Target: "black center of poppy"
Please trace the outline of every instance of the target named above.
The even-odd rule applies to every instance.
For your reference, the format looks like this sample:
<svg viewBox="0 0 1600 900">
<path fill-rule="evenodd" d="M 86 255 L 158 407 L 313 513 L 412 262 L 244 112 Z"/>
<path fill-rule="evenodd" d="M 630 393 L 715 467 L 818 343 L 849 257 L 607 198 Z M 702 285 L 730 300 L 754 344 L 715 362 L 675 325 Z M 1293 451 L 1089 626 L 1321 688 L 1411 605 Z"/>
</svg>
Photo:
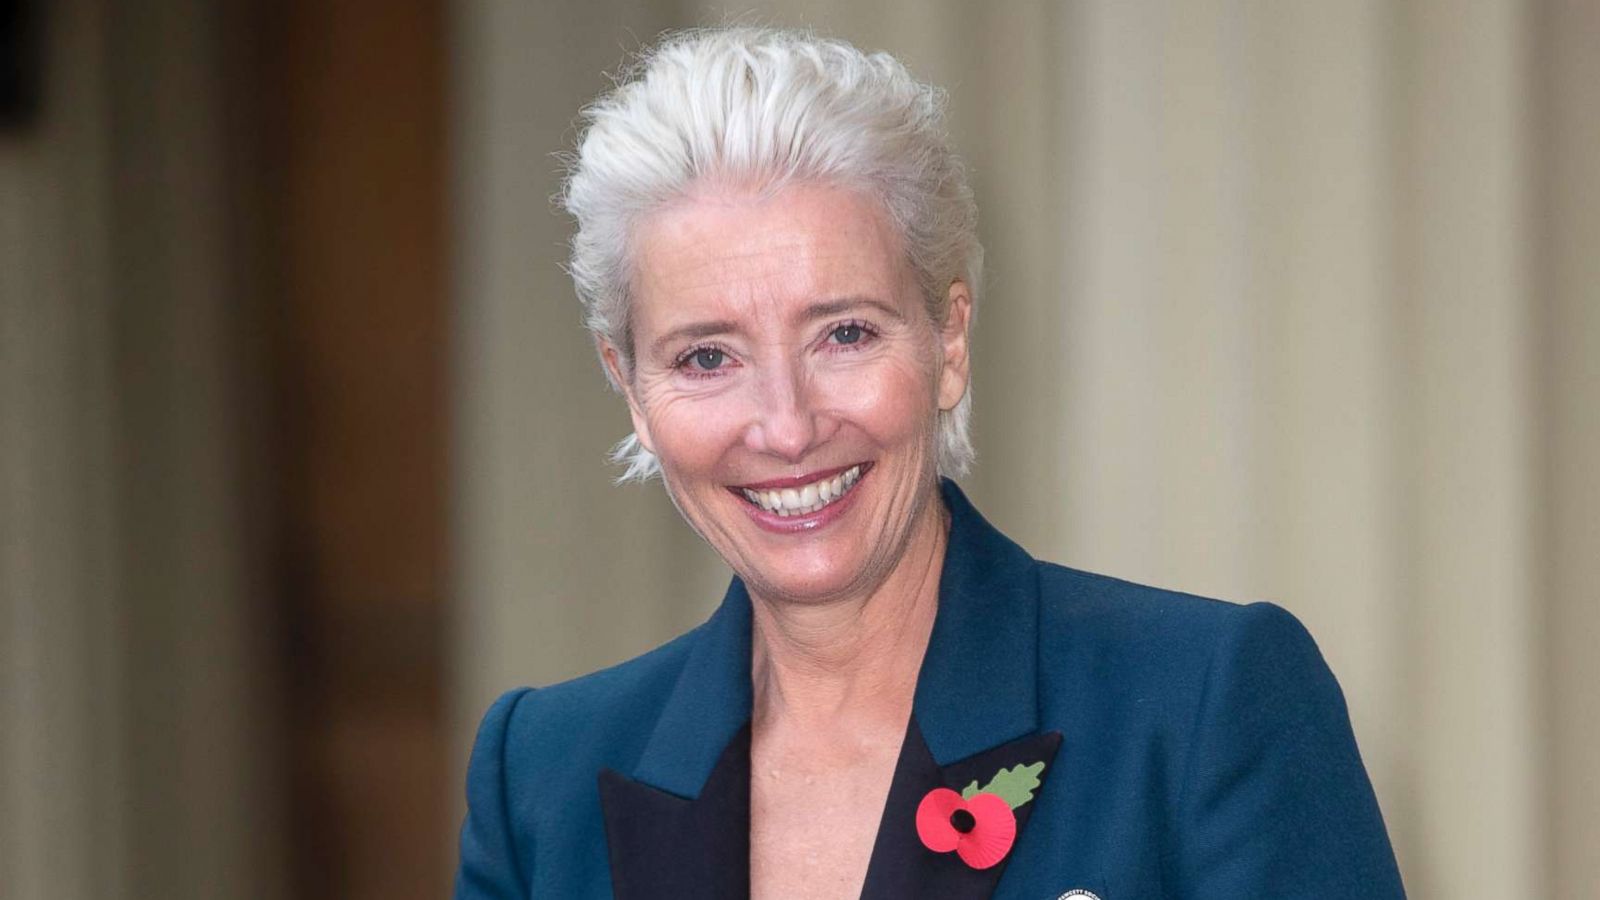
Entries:
<svg viewBox="0 0 1600 900">
<path fill-rule="evenodd" d="M 962 833 L 968 833 L 972 831 L 975 826 L 976 821 L 972 813 L 965 809 L 957 809 L 950 815 L 950 823 L 955 830 Z"/>
</svg>

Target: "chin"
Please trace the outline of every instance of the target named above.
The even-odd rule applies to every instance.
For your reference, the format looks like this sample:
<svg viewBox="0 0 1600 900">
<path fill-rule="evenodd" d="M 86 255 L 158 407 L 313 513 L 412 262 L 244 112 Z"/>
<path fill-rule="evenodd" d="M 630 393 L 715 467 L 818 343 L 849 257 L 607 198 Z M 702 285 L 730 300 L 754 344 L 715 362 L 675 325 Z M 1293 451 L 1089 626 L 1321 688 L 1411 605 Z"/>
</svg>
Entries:
<svg viewBox="0 0 1600 900">
<path fill-rule="evenodd" d="M 754 581 L 761 593 L 771 593 L 788 601 L 802 603 L 821 603 L 847 594 L 862 581 L 864 561 L 843 558 L 847 553 L 837 553 L 824 558 L 777 561 L 753 567 L 747 582 Z"/>
</svg>

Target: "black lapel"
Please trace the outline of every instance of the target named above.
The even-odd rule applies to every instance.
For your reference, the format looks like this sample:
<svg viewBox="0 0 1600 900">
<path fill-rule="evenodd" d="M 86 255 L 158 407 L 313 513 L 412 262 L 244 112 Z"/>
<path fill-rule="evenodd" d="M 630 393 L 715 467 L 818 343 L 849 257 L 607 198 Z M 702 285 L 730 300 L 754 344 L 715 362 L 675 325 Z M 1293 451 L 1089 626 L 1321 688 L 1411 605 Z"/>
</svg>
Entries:
<svg viewBox="0 0 1600 900">
<path fill-rule="evenodd" d="M 923 845 L 916 831 L 915 816 L 923 797 L 934 788 L 945 787 L 959 792 L 975 781 L 982 786 L 1001 769 L 1043 761 L 1046 767 L 1038 777 L 1043 784 L 1050 776 L 1061 740 L 1060 732 L 1029 735 L 941 767 L 932 756 L 913 715 L 897 764 L 862 893 L 862 900 L 899 900 L 906 897 L 922 900 L 978 900 L 990 897 L 1016 850 L 992 868 L 981 870 L 968 867 L 955 852 L 935 853 Z M 1017 842 L 1021 841 L 1037 799 L 1016 808 Z"/>
<path fill-rule="evenodd" d="M 735 577 L 717 613 L 687 639 L 695 641 L 656 722 L 643 752 L 627 775 L 607 768 L 599 773 L 599 790 L 615 898 L 671 897 L 748 898 L 751 608 L 744 585 Z"/>
<path fill-rule="evenodd" d="M 683 798 L 605 768 L 599 773 L 599 788 L 606 829 L 614 895 L 617 900 L 655 900 L 666 897 L 694 897 L 712 900 L 743 900 L 749 895 L 750 733 L 748 725 L 731 739 L 696 799 Z"/>
</svg>

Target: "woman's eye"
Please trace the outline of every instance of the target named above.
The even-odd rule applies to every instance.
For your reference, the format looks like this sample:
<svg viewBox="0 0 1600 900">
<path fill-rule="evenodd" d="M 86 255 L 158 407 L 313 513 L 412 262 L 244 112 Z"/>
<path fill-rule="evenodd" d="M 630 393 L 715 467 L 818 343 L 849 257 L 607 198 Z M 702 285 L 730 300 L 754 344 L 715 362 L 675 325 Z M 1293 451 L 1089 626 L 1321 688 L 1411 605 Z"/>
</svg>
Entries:
<svg viewBox="0 0 1600 900">
<path fill-rule="evenodd" d="M 836 343 L 848 345 L 858 343 L 865 334 L 863 327 L 856 324 L 848 324 L 839 326 L 833 330 L 832 335 Z"/>
<path fill-rule="evenodd" d="M 696 351 L 692 354 L 689 360 L 696 369 L 704 371 L 712 371 L 720 368 L 726 359 L 726 355 L 723 351 L 713 348 L 705 348 Z"/>
</svg>

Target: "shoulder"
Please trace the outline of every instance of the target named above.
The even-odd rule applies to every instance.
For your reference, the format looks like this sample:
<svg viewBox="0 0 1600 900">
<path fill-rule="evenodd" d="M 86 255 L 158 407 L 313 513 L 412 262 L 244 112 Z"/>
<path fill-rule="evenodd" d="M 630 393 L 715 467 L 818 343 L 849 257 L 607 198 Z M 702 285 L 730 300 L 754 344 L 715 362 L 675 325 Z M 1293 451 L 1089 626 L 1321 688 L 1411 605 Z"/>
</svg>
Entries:
<svg viewBox="0 0 1600 900">
<path fill-rule="evenodd" d="M 563 865 L 582 865 L 581 854 L 605 847 L 595 793 L 596 775 L 602 767 L 630 771 L 639 757 L 700 629 L 696 629 L 639 657 L 575 679 L 540 688 L 521 687 L 505 692 L 489 707 L 480 724 L 468 768 L 466 787 L 468 813 L 461 834 L 461 863 L 457 878 L 457 897 L 522 897 L 535 866 L 535 850 L 556 836 L 563 842 Z"/>
<path fill-rule="evenodd" d="M 1180 746 L 1189 743 L 1197 719 L 1236 710 L 1242 724 L 1255 716 L 1273 716 L 1280 727 L 1302 714 L 1318 714 L 1341 720 L 1347 715 L 1342 694 L 1310 633 L 1292 613 L 1270 602 L 1234 603 L 1145 585 L 1039 562 L 1041 678 L 1056 687 L 1064 704 L 1099 704 L 1148 722 Z"/>
<path fill-rule="evenodd" d="M 582 762 L 591 774 L 597 764 L 621 769 L 632 765 L 677 679 L 700 628 L 694 629 L 640 656 L 573 679 L 538 688 L 516 688 L 501 695 L 484 716 L 477 744 L 492 736 L 503 747 L 509 764 L 514 762 L 544 772 Z"/>
<path fill-rule="evenodd" d="M 1215 656 L 1237 644 L 1249 651 L 1293 658 L 1317 652 L 1308 631 L 1292 613 L 1270 602 L 1235 603 L 1127 581 L 1047 563 L 1037 563 L 1042 637 L 1076 653 L 1087 653 L 1108 662 L 1137 662 L 1161 669 L 1163 659 L 1172 663 L 1172 672 L 1204 677 Z"/>
<path fill-rule="evenodd" d="M 1145 766 L 1151 808 L 1163 809 L 1171 842 L 1162 855 L 1163 877 L 1196 896 L 1405 896 L 1378 804 L 1361 760 L 1342 691 L 1312 637 L 1294 615 L 1270 602 L 1236 605 L 1041 564 L 1041 666 L 1052 689 L 1046 704 L 1053 725 L 1070 734 L 1094 734 L 1095 742 L 1079 746 L 1078 764 L 1095 783 L 1127 784 L 1128 759 Z"/>
</svg>

